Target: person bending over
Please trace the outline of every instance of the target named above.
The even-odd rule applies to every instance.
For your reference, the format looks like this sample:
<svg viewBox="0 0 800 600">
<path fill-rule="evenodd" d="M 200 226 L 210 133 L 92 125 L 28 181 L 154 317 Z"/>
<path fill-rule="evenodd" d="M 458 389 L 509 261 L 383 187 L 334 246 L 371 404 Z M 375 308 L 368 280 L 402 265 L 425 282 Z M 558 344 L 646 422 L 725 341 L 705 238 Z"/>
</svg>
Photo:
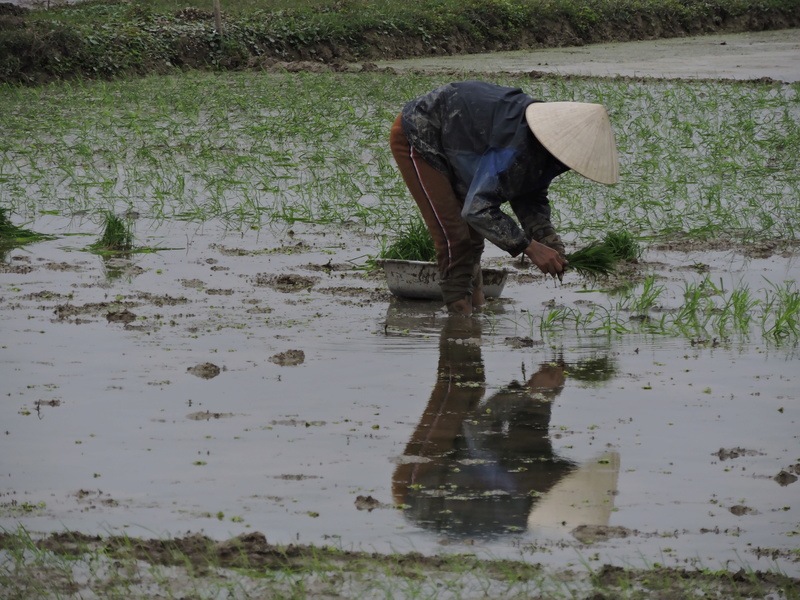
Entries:
<svg viewBox="0 0 800 600">
<path fill-rule="evenodd" d="M 561 278 L 567 263 L 564 246 L 552 224 L 548 190 L 551 180 L 570 169 L 591 180 L 605 184 L 617 183 L 619 171 L 616 144 L 608 115 L 604 105 L 578 102 L 544 102 L 535 100 L 519 89 L 476 81 L 449 83 L 407 103 L 393 124 L 390 135 L 391 152 L 434 240 L 443 298 L 450 313 L 470 315 L 484 303 L 480 261 L 486 239 L 514 257 L 524 253 L 542 273 Z M 520 224 L 500 209 L 507 201 Z"/>
</svg>

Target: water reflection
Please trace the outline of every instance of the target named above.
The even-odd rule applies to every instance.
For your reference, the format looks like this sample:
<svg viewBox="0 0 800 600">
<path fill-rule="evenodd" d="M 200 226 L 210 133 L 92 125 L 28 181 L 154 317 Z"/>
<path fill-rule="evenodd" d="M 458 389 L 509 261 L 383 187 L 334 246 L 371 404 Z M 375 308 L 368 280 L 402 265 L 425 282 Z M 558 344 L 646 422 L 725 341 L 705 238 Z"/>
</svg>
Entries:
<svg viewBox="0 0 800 600">
<path fill-rule="evenodd" d="M 103 269 L 106 280 L 110 282 L 120 280 L 131 283 L 135 277 L 144 272 L 144 270 L 133 262 L 133 254 L 128 252 L 117 252 L 113 253 L 101 254 Z"/>
<path fill-rule="evenodd" d="M 419 525 L 453 537 L 490 537 L 542 526 L 573 528 L 580 524 L 607 524 L 612 509 L 620 458 L 613 453 L 598 457 L 582 466 L 554 452 L 549 431 L 552 404 L 565 387 L 565 364 L 546 363 L 523 383 L 512 381 L 506 387 L 486 398 L 484 367 L 481 354 L 481 320 L 449 317 L 441 328 L 439 346 L 440 352 L 436 382 L 428 404 L 393 475 L 394 502 L 407 506 L 406 515 Z"/>
</svg>

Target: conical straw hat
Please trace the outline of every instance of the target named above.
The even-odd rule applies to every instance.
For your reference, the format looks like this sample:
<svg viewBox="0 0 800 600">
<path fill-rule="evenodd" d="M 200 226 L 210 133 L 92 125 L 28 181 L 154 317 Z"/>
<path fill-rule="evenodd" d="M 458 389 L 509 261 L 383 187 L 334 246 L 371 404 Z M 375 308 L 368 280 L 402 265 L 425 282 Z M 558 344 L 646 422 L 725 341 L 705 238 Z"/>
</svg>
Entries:
<svg viewBox="0 0 800 600">
<path fill-rule="evenodd" d="M 605 184 L 613 184 L 619 180 L 619 168 L 615 140 L 608 115 L 604 106 L 599 104 L 572 102 L 536 102 L 526 108 L 526 118 L 530 129 L 547 150 L 565 165 L 588 179 Z"/>
</svg>

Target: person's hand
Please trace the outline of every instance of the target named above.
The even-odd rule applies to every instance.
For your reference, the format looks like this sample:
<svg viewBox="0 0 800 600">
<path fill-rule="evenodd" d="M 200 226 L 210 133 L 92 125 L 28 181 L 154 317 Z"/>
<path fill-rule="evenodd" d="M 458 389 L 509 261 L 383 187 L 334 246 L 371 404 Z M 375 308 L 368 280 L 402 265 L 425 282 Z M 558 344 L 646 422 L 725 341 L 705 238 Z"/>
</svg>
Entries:
<svg viewBox="0 0 800 600">
<path fill-rule="evenodd" d="M 530 245 L 524 250 L 525 255 L 530 259 L 533 264 L 537 266 L 542 273 L 556 277 L 562 278 L 564 270 L 569 262 L 564 258 L 555 250 L 535 241 L 531 241 Z"/>
</svg>

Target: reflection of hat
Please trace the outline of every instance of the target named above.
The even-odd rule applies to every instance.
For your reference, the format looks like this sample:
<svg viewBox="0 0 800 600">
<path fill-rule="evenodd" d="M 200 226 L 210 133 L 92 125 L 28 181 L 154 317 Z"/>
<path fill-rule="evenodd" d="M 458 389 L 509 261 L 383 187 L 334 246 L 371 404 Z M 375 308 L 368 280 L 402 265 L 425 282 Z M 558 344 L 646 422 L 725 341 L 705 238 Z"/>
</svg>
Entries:
<svg viewBox="0 0 800 600">
<path fill-rule="evenodd" d="M 618 453 L 611 451 L 597 457 L 566 476 L 542 496 L 528 516 L 528 527 L 531 529 L 538 526 L 564 528 L 569 531 L 580 525 L 608 525 L 614 506 L 614 497 L 617 492 L 619 470 L 621 461 Z"/>
<path fill-rule="evenodd" d="M 526 119 L 531 130 L 544 147 L 562 163 L 588 179 L 601 183 L 610 184 L 616 183 L 619 178 L 618 158 L 614 136 L 606 109 L 603 105 L 577 102 L 535 102 L 526 108 Z"/>
</svg>

